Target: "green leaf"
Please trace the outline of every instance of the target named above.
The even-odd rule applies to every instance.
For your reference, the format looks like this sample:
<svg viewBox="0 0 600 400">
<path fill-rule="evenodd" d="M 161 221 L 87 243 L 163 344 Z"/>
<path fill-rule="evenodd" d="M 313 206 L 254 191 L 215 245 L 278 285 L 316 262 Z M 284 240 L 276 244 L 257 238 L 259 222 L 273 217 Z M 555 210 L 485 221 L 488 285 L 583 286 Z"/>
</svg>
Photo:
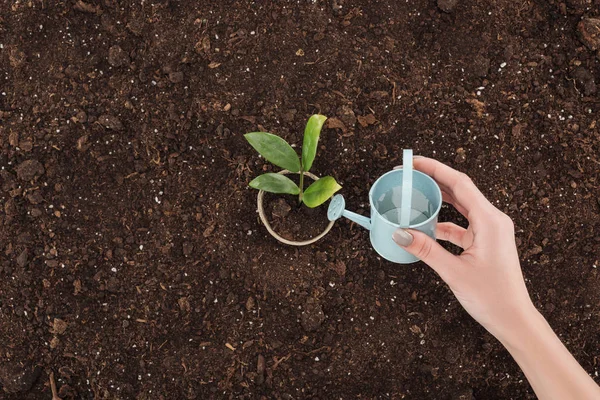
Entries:
<svg viewBox="0 0 600 400">
<path fill-rule="evenodd" d="M 275 135 L 265 132 L 252 132 L 244 135 L 248 142 L 268 161 L 280 167 L 288 170 L 292 172 L 299 172 L 301 168 L 299 157 L 292 147 L 283 139 Z"/>
<path fill-rule="evenodd" d="M 303 202 L 310 208 L 316 207 L 322 204 L 336 192 L 342 188 L 331 175 L 325 177 L 321 178 L 310 185 L 303 193 Z"/>
<path fill-rule="evenodd" d="M 285 193 L 294 195 L 298 195 L 300 191 L 299 187 L 290 179 L 281 174 L 273 173 L 267 173 L 257 177 L 249 183 L 250 187 L 272 193 Z"/>
<path fill-rule="evenodd" d="M 302 149 L 302 166 L 304 171 L 309 171 L 312 165 L 316 155 L 317 147 L 320 134 L 323 125 L 327 117 L 323 115 L 315 114 L 310 117 L 305 128 Z"/>
</svg>

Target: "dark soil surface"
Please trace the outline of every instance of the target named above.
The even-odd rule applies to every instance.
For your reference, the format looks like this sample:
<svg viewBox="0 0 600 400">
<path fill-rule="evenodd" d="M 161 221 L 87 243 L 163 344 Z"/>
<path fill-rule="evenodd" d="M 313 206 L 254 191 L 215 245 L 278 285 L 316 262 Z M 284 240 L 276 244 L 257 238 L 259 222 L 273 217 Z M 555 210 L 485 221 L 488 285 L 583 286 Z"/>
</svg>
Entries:
<svg viewBox="0 0 600 400">
<path fill-rule="evenodd" d="M 299 144 L 306 118 L 317 111 L 330 117 L 313 170 L 318 176 L 333 175 L 342 184 L 349 210 L 368 214 L 368 190 L 376 178 L 399 163 L 403 147 L 436 158 L 469 174 L 490 200 L 514 219 L 524 272 L 535 303 L 586 370 L 600 382 L 600 219 L 599 48 L 592 18 L 600 16 L 599 0 L 438 0 L 395 1 L 349 0 L 284 2 L 208 1 L 25 0 L 0 2 L 0 383 L 3 399 L 50 399 L 49 373 L 53 372 L 62 399 L 114 399 L 307 398 L 524 399 L 535 398 L 521 371 L 500 344 L 466 314 L 434 272 L 423 264 L 395 265 L 379 258 L 370 246 L 367 231 L 340 220 L 326 238 L 311 247 L 295 248 L 281 245 L 269 236 L 256 215 L 256 192 L 246 186 L 255 175 L 271 169 L 244 140 L 243 133 L 263 128 Z M 440 219 L 463 222 L 456 212 L 444 208 Z"/>
</svg>

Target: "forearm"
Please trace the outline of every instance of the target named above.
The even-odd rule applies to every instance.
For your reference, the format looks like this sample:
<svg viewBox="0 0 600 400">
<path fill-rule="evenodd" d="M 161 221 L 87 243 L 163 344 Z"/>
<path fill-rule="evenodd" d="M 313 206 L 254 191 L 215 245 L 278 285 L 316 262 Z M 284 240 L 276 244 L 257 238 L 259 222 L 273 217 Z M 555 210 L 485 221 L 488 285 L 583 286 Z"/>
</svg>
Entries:
<svg viewBox="0 0 600 400">
<path fill-rule="evenodd" d="M 511 354 L 523 371 L 539 399 L 544 400 L 569 400 L 600 399 L 600 388 L 578 363 L 555 334 L 542 315 L 533 308 L 518 317 L 517 328 L 512 332 L 499 339 Z"/>
</svg>

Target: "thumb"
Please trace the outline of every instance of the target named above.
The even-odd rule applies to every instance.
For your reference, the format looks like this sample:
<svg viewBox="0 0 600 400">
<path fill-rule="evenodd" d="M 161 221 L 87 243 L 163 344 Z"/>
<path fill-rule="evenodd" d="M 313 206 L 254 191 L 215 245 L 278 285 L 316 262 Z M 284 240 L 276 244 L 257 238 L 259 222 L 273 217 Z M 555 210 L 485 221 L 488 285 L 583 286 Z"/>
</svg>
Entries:
<svg viewBox="0 0 600 400">
<path fill-rule="evenodd" d="M 431 237 L 424 233 L 416 230 L 408 230 L 399 228 L 392 235 L 393 240 L 400 246 L 408 252 L 420 259 L 427 264 L 433 269 L 445 280 L 451 270 L 453 265 L 459 261 L 456 256 L 452 254 L 445 249 Z"/>
</svg>

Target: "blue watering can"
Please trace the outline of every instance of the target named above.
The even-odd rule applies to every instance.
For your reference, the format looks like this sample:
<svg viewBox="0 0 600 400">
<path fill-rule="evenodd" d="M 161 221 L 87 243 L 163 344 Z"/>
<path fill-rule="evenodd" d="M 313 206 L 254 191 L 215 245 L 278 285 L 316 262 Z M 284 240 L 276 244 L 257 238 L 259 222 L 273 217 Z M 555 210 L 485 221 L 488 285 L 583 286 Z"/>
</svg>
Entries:
<svg viewBox="0 0 600 400">
<path fill-rule="evenodd" d="M 373 248 L 383 257 L 392 262 L 406 264 L 418 261 L 416 257 L 398 246 L 392 239 L 393 232 L 399 228 L 409 228 L 423 232 L 435 239 L 435 232 L 439 213 L 442 203 L 442 196 L 440 188 L 431 177 L 419 171 L 413 170 L 413 159 L 412 150 L 403 150 L 403 167 L 386 173 L 376 180 L 369 193 L 371 212 L 370 218 L 352 212 L 345 209 L 345 201 L 342 195 L 337 195 L 332 198 L 328 210 L 328 218 L 331 222 L 343 216 L 362 226 L 370 231 L 370 240 Z"/>
</svg>

